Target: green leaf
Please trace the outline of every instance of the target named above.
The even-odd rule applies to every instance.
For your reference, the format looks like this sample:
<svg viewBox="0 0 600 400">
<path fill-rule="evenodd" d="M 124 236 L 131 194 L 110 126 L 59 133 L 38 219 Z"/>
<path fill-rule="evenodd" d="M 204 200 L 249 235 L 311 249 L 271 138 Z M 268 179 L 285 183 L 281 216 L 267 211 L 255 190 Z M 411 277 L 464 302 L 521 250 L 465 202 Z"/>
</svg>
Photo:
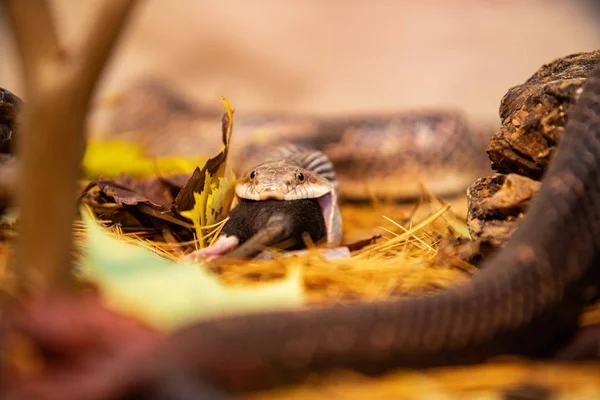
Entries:
<svg viewBox="0 0 600 400">
<path fill-rule="evenodd" d="M 105 304 L 114 310 L 134 317 L 160 329 L 174 329 L 194 321 L 220 316 L 269 310 L 297 308 L 305 304 L 305 292 L 300 268 L 293 268 L 285 279 L 269 284 L 260 284 L 250 287 L 235 287 L 223 285 L 216 276 L 206 270 L 203 265 L 183 261 L 177 262 L 163 258 L 147 247 L 140 246 L 136 241 L 119 238 L 97 224 L 94 218 L 88 210 L 81 210 L 87 234 L 84 247 L 84 255 L 80 271 L 83 277 L 97 284 L 101 291 Z"/>
</svg>

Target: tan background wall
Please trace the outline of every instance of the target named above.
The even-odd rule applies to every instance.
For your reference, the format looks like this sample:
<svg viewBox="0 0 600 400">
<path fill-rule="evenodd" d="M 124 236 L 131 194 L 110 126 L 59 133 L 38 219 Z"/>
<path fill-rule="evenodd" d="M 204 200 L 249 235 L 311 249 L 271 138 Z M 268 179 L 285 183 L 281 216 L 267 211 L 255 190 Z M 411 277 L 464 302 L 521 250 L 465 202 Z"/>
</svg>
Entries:
<svg viewBox="0 0 600 400">
<path fill-rule="evenodd" d="M 239 109 L 303 111 L 317 113 L 349 112 L 357 110 L 385 110 L 411 107 L 455 104 L 464 108 L 475 118 L 496 119 L 499 100 L 509 86 L 523 82 L 543 63 L 570 53 L 600 48 L 600 9 L 594 14 L 580 1 L 568 0 L 286 0 L 148 0 L 142 3 L 103 81 L 101 93 L 109 93 L 123 88 L 139 77 L 153 76 L 182 91 L 191 98 L 219 106 L 222 93 Z M 81 28 L 88 24 L 95 9 L 103 1 L 54 0 L 55 14 L 67 44 L 74 43 Z M 0 84 L 19 93 L 21 86 L 7 27 L 3 24 L 1 33 Z"/>
</svg>

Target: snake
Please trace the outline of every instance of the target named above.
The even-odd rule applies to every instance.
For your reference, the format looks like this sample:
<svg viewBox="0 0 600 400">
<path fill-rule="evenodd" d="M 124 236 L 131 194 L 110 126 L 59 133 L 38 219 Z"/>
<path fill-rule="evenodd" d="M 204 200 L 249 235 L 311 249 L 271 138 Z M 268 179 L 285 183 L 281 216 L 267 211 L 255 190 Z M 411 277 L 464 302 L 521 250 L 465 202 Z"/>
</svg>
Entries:
<svg viewBox="0 0 600 400">
<path fill-rule="evenodd" d="M 220 318 L 191 325 L 169 336 L 159 347 L 156 355 L 162 377 L 178 371 L 226 394 L 266 388 L 293 381 L 313 371 L 347 368 L 376 373 L 391 368 L 418 368 L 477 363 L 502 354 L 541 356 L 555 353 L 576 330 L 580 313 L 598 290 L 600 279 L 599 251 L 600 245 L 600 67 L 596 67 L 586 82 L 566 125 L 565 130 L 537 194 L 517 229 L 501 250 L 484 262 L 479 273 L 469 280 L 427 296 L 374 302 L 358 302 L 345 305 L 328 305 L 289 311 L 277 311 Z"/>
<path fill-rule="evenodd" d="M 598 291 L 600 280 L 599 250 L 600 240 L 600 67 L 596 67 L 571 111 L 561 139 L 538 192 L 519 226 L 502 249 L 484 262 L 479 272 L 471 279 L 427 296 L 372 302 L 358 302 L 342 305 L 327 305 L 295 310 L 265 312 L 258 314 L 223 317 L 192 324 L 169 335 L 155 349 L 153 363 L 155 380 L 174 375 L 190 377 L 197 384 L 198 394 L 210 394 L 211 399 L 292 382 L 314 371 L 348 368 L 374 373 L 394 368 L 418 368 L 477 363 L 502 354 L 537 356 L 552 354 L 577 330 L 579 314 Z"/>
<path fill-rule="evenodd" d="M 439 197 L 464 196 L 466 189 L 478 178 L 488 175 L 491 171 L 485 151 L 492 132 L 491 126 L 473 124 L 460 110 L 448 107 L 347 116 L 324 116 L 248 113 L 235 113 L 233 138 L 231 145 L 231 160 L 238 180 L 232 210 L 242 201 L 293 200 L 314 199 L 319 203 L 326 226 L 326 242 L 331 248 L 342 244 L 344 231 L 339 205 L 346 202 L 366 202 L 378 197 L 400 202 L 412 201 L 423 195 L 424 186 Z M 185 154 L 211 142 L 205 132 L 217 131 L 218 112 L 205 108 L 196 109 L 159 84 L 147 82 L 130 90 L 122 99 L 112 118 L 109 131 L 122 138 L 137 132 L 145 132 L 146 150 L 150 156 Z M 212 247 L 193 252 L 187 258 L 210 260 L 227 252 L 241 244 L 239 237 L 222 234 Z M 172 131 L 186 128 L 185 135 L 168 135 Z M 184 141 L 177 140 L 178 136 L 186 137 Z M 165 143 L 172 136 L 174 141 Z"/>
<path fill-rule="evenodd" d="M 230 161 L 239 178 L 249 169 L 267 161 L 281 148 L 293 146 L 323 153 L 333 166 L 340 202 L 364 202 L 376 197 L 405 202 L 414 200 L 423 194 L 423 185 L 440 197 L 464 196 L 466 190 L 476 179 L 491 174 L 490 162 L 486 155 L 486 149 L 492 134 L 497 126 L 480 121 L 471 121 L 461 109 L 449 107 L 432 107 L 421 109 L 362 113 L 350 115 L 308 115 L 292 113 L 249 112 L 235 109 Z M 209 154 L 220 147 L 220 110 L 186 101 L 168 88 L 154 81 L 140 83 L 126 91 L 116 103 L 118 107 L 98 112 L 98 119 L 106 125 L 101 127 L 104 137 L 134 141 L 141 144 L 147 157 L 187 155 Z"/>
<path fill-rule="evenodd" d="M 329 246 L 336 246 L 341 244 L 343 234 L 341 213 L 338 202 L 338 184 L 333 165 L 326 155 L 320 151 L 307 149 L 293 145 L 288 145 L 275 148 L 265 154 L 263 162 L 251 168 L 242 174 L 235 188 L 235 194 L 232 209 L 242 200 L 261 201 L 272 199 L 283 201 L 311 199 L 316 200 L 324 219 L 326 241 Z M 228 241 L 228 237 L 218 239 Z"/>
</svg>

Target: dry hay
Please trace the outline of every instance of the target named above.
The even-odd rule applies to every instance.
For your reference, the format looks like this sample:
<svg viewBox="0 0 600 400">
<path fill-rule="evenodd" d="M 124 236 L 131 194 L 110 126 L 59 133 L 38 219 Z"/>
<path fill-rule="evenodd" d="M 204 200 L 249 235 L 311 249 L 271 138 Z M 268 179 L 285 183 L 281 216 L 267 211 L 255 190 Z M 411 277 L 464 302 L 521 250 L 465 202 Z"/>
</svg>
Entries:
<svg viewBox="0 0 600 400">
<path fill-rule="evenodd" d="M 551 363 L 537 363 L 514 358 L 506 358 L 480 365 L 467 367 L 440 368 L 425 372 L 395 371 L 381 377 L 369 377 L 349 371 L 335 371 L 326 375 L 313 376 L 302 385 L 279 388 L 252 394 L 246 398 L 257 400 L 273 400 L 277 399 L 296 400 L 322 399 L 359 400 L 366 399 L 371 400 L 396 399 L 409 400 L 424 399 L 447 400 L 469 399 L 486 400 L 517 399 L 538 400 L 597 399 L 600 394 L 600 381 L 598 364 L 590 363 L 580 363 L 569 366 Z"/>
<path fill-rule="evenodd" d="M 441 242 L 463 236 L 466 231 L 464 219 L 454 214 L 452 206 L 427 195 L 425 199 L 416 204 L 399 205 L 386 203 L 367 206 L 348 205 L 342 207 L 342 216 L 345 222 L 345 235 L 348 241 L 360 240 L 375 234 L 384 234 L 375 243 L 354 252 L 350 258 L 326 261 L 314 247 L 305 255 L 286 257 L 282 252 L 272 252 L 273 259 L 266 261 L 238 261 L 211 267 L 224 283 L 232 285 L 246 285 L 282 278 L 292 266 L 301 267 L 310 304 L 358 300 L 382 300 L 398 295 L 413 295 L 433 292 L 465 278 L 475 269 L 464 263 L 460 268 L 453 266 L 436 265 L 436 256 Z M 164 257 L 175 260 L 182 256 L 181 247 L 189 247 L 190 243 L 158 243 L 147 239 L 148 232 L 141 231 L 124 233 L 118 228 L 109 228 L 113 233 L 122 239 L 132 241 L 149 249 Z M 76 226 L 76 238 L 82 240 L 85 234 L 82 224 L 78 222 Z"/>
<path fill-rule="evenodd" d="M 463 198 L 448 204 L 427 196 L 417 204 L 399 205 L 380 203 L 369 206 L 346 205 L 341 208 L 347 237 L 352 241 L 380 232 L 384 236 L 373 244 L 353 253 L 350 259 L 326 261 L 315 250 L 304 256 L 287 257 L 275 252 L 273 260 L 238 262 L 216 266 L 215 271 L 223 282 L 232 285 L 247 285 L 281 278 L 292 265 L 302 267 L 309 303 L 349 302 L 359 300 L 371 301 L 430 293 L 469 278 L 477 269 L 468 265 L 444 265 L 437 257 L 441 242 L 464 236 L 466 228 L 463 216 L 466 204 Z M 393 371 L 381 377 L 370 377 L 350 371 L 334 371 L 309 377 L 303 384 L 255 393 L 247 397 L 255 399 L 460 399 L 467 398 L 480 399 L 533 398 L 573 399 L 598 398 L 600 394 L 600 363 L 580 363 L 568 365 L 503 357 L 478 366 L 442 368 L 425 371 Z M 126 240 L 132 240 L 168 258 L 177 259 L 181 253 L 181 243 L 154 243 L 145 238 L 146 232 L 125 233 L 113 229 L 114 233 Z M 584 324 L 600 322 L 600 309 L 593 307 L 581 318 Z M 82 225 L 76 222 L 76 238 L 82 239 Z M 509 390 L 515 391 L 517 398 L 507 395 Z M 552 391 L 552 397 L 547 397 L 546 389 Z M 518 397 L 523 394 L 529 396 L 533 393 L 537 397 Z"/>
<path fill-rule="evenodd" d="M 349 260 L 324 261 L 316 252 L 307 256 L 291 258 L 277 257 L 270 261 L 254 261 L 220 266 L 219 273 L 224 282 L 235 285 L 280 278 L 292 264 L 303 268 L 310 303 L 329 303 L 361 300 L 370 301 L 386 299 L 397 296 L 418 295 L 435 291 L 468 278 L 475 268 L 442 265 L 436 257 L 442 241 L 456 238 L 466 231 L 464 220 L 466 202 L 463 198 L 453 201 L 451 206 L 427 195 L 418 205 L 376 204 L 372 207 L 358 206 L 343 206 L 342 211 L 347 236 L 354 240 L 378 233 L 386 234 L 378 242 L 354 253 Z M 576 399 L 597 398 L 600 394 L 600 363 L 581 363 L 570 365 L 536 362 L 504 357 L 479 366 L 432 369 L 428 371 L 393 371 L 381 377 L 369 377 L 349 371 L 336 371 L 326 374 L 316 374 L 302 384 L 253 394 L 248 398 L 259 399 L 460 399 L 466 398 L 487 399 L 511 398 L 508 393 L 513 391 L 515 396 L 547 396 L 549 390 L 554 399 Z M 600 320 L 600 312 L 592 308 L 582 318 L 585 324 Z"/>
</svg>

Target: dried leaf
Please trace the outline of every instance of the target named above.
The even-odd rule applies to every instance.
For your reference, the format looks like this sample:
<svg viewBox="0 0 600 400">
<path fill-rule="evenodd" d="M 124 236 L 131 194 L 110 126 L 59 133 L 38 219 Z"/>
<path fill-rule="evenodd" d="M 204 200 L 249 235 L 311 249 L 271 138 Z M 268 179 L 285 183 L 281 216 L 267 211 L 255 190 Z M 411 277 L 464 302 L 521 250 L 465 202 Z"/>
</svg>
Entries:
<svg viewBox="0 0 600 400">
<path fill-rule="evenodd" d="M 361 239 L 341 245 L 346 247 L 351 251 L 357 251 L 362 249 L 367 246 L 374 244 L 379 239 L 383 236 L 382 235 L 378 233 L 362 239 Z"/>
<path fill-rule="evenodd" d="M 180 214 L 184 217 L 190 219 L 194 225 L 197 237 L 199 239 L 201 248 L 205 247 L 206 243 L 205 236 L 202 230 L 208 225 L 207 222 L 206 212 L 208 200 L 208 195 L 210 188 L 210 181 L 207 177 L 203 182 L 205 187 L 199 192 L 191 192 L 193 199 L 193 207 L 188 211 L 181 211 Z M 205 176 L 208 176 L 208 172 L 205 170 Z"/>
<path fill-rule="evenodd" d="M 207 214 L 207 225 L 213 225 L 223 220 L 227 216 L 234 197 L 235 176 L 231 170 L 228 178 L 226 177 L 219 178 L 219 183 L 217 187 L 212 190 L 212 194 L 208 198 L 206 216 Z"/>
<path fill-rule="evenodd" d="M 129 205 L 136 205 L 140 203 L 145 203 L 160 208 L 164 203 L 164 199 L 157 198 L 151 199 L 144 194 L 140 193 L 129 187 L 121 185 L 115 181 L 109 180 L 99 180 L 97 183 L 98 187 L 106 194 L 114 199 L 115 203 L 120 206 Z"/>
<path fill-rule="evenodd" d="M 100 180 L 87 185 L 80 197 L 82 203 L 89 207 L 96 213 L 104 218 L 116 223 L 119 227 L 128 231 L 143 229 L 153 230 L 151 237 L 155 240 L 167 240 L 156 232 L 167 229 L 177 232 L 178 236 L 184 241 L 192 240 L 193 225 L 183 217 L 171 210 L 172 203 L 174 196 L 172 184 L 162 178 L 154 177 L 139 180 L 128 175 L 123 174 L 114 180 Z"/>
<path fill-rule="evenodd" d="M 181 215 L 191 220 L 194 226 L 201 248 L 211 244 L 219 231 L 219 227 L 226 217 L 229 211 L 234 194 L 235 177 L 231 171 L 229 178 L 219 178 L 219 185 L 213 189 L 205 189 L 202 194 L 194 193 L 195 206 L 191 210 L 180 212 Z M 207 185 L 208 178 L 204 181 Z"/>
<path fill-rule="evenodd" d="M 174 205 L 175 210 L 193 222 L 199 242 L 200 248 L 204 248 L 209 244 L 207 239 L 211 236 L 207 231 L 223 220 L 227 214 L 234 196 L 235 175 L 231 171 L 228 177 L 224 177 L 227 165 L 227 159 L 233 126 L 233 112 L 228 102 L 223 98 L 227 112 L 222 116 L 222 133 L 223 149 L 218 155 L 208 160 L 201 170 L 197 167 L 186 185 L 179 193 L 175 200 Z"/>
</svg>

